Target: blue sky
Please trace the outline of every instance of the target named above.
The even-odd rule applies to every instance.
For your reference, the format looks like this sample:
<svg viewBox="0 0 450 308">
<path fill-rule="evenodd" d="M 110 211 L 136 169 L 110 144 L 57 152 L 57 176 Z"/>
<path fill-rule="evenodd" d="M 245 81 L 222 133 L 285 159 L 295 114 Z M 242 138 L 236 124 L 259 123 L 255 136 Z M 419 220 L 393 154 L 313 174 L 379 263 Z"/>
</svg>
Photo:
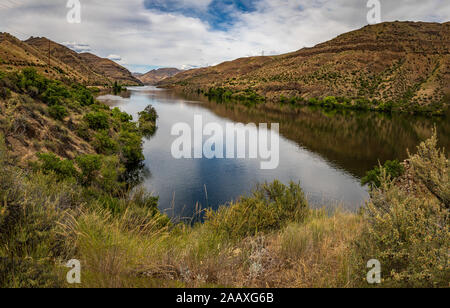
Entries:
<svg viewBox="0 0 450 308">
<path fill-rule="evenodd" d="M 175 67 L 183 69 L 213 65 L 241 57 L 286 53 L 327 41 L 343 33 L 367 26 L 368 0 L 110 0 L 106 1 L 94 0 L 79 0 L 81 4 L 81 24 L 72 24 L 67 22 L 67 0 L 29 0 L 25 1 L 11 0 L 0 0 L 0 31 L 8 32 L 23 40 L 31 36 L 45 36 L 78 51 L 89 51 L 103 57 L 108 57 L 134 71 L 141 72 L 160 67 Z M 450 0 L 380 0 L 382 21 L 408 20 L 413 21 L 445 22 L 450 21 Z"/>
<path fill-rule="evenodd" d="M 174 0 L 145 0 L 144 4 L 147 9 L 168 13 L 175 13 L 200 19 L 210 25 L 213 30 L 225 31 L 232 27 L 239 19 L 240 14 L 252 13 L 257 10 L 256 5 L 259 0 L 213 0 L 202 7 L 197 6 L 197 7 L 184 4 L 180 6 L 180 1 Z"/>
</svg>

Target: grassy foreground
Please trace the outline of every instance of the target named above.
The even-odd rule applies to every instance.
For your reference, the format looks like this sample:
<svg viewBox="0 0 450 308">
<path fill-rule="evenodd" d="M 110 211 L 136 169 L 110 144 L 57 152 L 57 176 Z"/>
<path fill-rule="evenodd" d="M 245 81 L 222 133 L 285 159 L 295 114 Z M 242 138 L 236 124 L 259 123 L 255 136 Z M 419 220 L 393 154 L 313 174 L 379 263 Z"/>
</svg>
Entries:
<svg viewBox="0 0 450 308">
<path fill-rule="evenodd" d="M 366 278 L 368 260 L 377 259 L 382 265 L 382 287 L 449 287 L 450 273 L 448 254 L 450 241 L 449 224 L 449 208 L 450 192 L 448 160 L 445 153 L 437 149 L 436 135 L 419 146 L 417 155 L 412 155 L 405 164 L 405 174 L 393 180 L 380 168 L 379 187 L 373 186 L 371 200 L 359 214 L 311 210 L 299 185 L 293 184 L 286 186 L 278 182 L 262 185 L 252 195 L 215 212 L 207 211 L 205 223 L 196 225 L 173 224 L 156 210 L 154 199 L 141 190 L 129 197 L 113 197 L 109 200 L 103 195 L 88 194 L 90 190 L 71 180 L 63 180 L 55 174 L 38 171 L 25 171 L 11 164 L 4 146 L 0 150 L 0 250 L 0 287 L 73 287 L 64 282 L 67 269 L 63 266 L 69 259 L 79 259 L 82 265 L 82 287 L 369 287 Z"/>
</svg>

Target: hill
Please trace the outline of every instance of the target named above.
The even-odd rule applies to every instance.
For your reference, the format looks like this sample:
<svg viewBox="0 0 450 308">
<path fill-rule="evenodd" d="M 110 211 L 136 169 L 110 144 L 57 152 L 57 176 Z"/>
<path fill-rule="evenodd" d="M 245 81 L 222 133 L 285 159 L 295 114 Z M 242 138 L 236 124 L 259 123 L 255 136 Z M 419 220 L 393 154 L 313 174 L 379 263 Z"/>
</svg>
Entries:
<svg viewBox="0 0 450 308">
<path fill-rule="evenodd" d="M 223 63 L 217 66 L 186 71 L 159 83 L 163 87 L 177 88 L 187 92 L 204 92 L 211 96 L 222 96 L 225 92 L 229 96 L 242 97 L 242 93 L 255 93 L 271 101 L 279 101 L 281 97 L 298 102 L 314 102 L 330 96 L 339 97 L 343 104 L 354 106 L 363 103 L 381 105 L 386 109 L 396 105 L 405 110 L 413 109 L 438 110 L 448 105 L 450 100 L 450 23 L 393 22 L 368 26 L 356 31 L 341 35 L 334 39 L 311 48 L 306 48 L 287 54 L 268 57 L 251 57 Z"/>
<path fill-rule="evenodd" d="M 26 67 L 33 67 L 40 73 L 48 78 L 71 82 L 76 82 L 92 86 L 107 86 L 112 84 L 116 81 L 121 84 L 128 85 L 141 85 L 142 83 L 132 76 L 130 72 L 118 64 L 110 60 L 100 58 L 90 54 L 79 54 L 72 50 L 62 45 L 49 40 L 45 38 L 31 38 L 25 41 L 21 41 L 7 33 L 0 33 L 0 70 L 7 72 L 20 70 Z"/>
<path fill-rule="evenodd" d="M 49 78 L 63 80 L 76 80 L 87 84 L 87 78 L 77 70 L 73 70 L 70 66 L 62 62 L 58 59 L 52 56 L 50 58 L 50 65 L 48 65 L 49 58 L 47 53 L 42 52 L 31 45 L 21 41 L 8 33 L 0 33 L 0 70 L 7 72 L 10 71 L 17 71 L 27 67 L 33 67 L 40 73 Z"/>
<path fill-rule="evenodd" d="M 78 53 L 60 44 L 50 41 L 45 38 L 31 38 L 25 41 L 25 42 L 45 54 L 46 52 L 48 55 L 49 44 L 50 42 L 50 52 L 51 56 L 68 65 L 73 70 L 78 72 L 86 78 L 87 78 L 89 85 L 100 85 L 111 84 L 117 81 L 119 84 L 130 85 L 141 85 L 140 81 L 133 77 L 131 73 L 127 69 L 108 59 L 101 58 L 90 53 Z"/>
<path fill-rule="evenodd" d="M 159 82 L 163 81 L 167 78 L 172 77 L 183 71 L 176 68 L 159 68 L 161 69 L 152 70 L 144 74 L 135 74 L 134 76 L 142 82 L 147 85 L 155 85 Z"/>
</svg>

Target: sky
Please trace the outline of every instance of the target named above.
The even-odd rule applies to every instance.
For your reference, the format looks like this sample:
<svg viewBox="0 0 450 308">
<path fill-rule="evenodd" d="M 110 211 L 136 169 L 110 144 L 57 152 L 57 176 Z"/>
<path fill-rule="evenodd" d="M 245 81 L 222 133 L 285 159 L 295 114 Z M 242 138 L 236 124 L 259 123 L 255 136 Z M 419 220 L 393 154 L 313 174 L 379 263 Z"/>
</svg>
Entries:
<svg viewBox="0 0 450 308">
<path fill-rule="evenodd" d="M 63 44 L 79 52 L 91 52 L 102 57 L 107 57 L 123 65 L 132 71 L 143 73 L 151 69 L 162 67 L 175 67 L 184 69 L 214 65 L 237 58 L 259 55 L 274 55 L 298 50 L 305 47 L 310 47 L 333 38 L 340 34 L 360 28 L 368 24 L 367 14 L 372 9 L 367 7 L 369 0 L 107 0 L 0 0 L 0 31 L 10 33 L 21 39 L 44 36 Z M 450 21 L 450 0 L 370 0 L 371 3 L 379 1 L 381 9 L 381 21 L 407 20 L 412 21 L 443 22 Z M 80 23 L 70 23 L 66 17 L 73 7 L 68 8 L 67 4 L 80 3 Z"/>
</svg>

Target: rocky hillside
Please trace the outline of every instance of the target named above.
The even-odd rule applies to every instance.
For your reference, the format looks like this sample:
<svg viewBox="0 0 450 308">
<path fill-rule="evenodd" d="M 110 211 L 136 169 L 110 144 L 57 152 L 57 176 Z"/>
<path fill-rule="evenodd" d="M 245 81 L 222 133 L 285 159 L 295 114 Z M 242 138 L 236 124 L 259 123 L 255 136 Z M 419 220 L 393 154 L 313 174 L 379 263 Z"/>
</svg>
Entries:
<svg viewBox="0 0 450 308">
<path fill-rule="evenodd" d="M 84 62 L 97 74 L 101 76 L 107 76 L 110 81 L 116 81 L 120 84 L 125 85 L 142 85 L 142 83 L 137 79 L 125 68 L 121 66 L 115 62 L 108 59 L 102 58 L 90 53 L 81 53 L 79 55 Z"/>
<path fill-rule="evenodd" d="M 364 27 L 359 30 L 341 35 L 330 41 L 311 48 L 305 48 L 293 53 L 270 57 L 251 57 L 223 63 L 218 66 L 187 71 L 160 82 L 159 86 L 177 88 L 187 92 L 208 91 L 212 88 L 225 90 L 236 95 L 245 91 L 257 93 L 269 100 L 278 101 L 282 97 L 299 101 L 322 99 L 329 96 L 344 98 L 347 103 L 354 105 L 356 100 L 365 100 L 378 103 L 393 103 L 404 106 L 435 107 L 449 104 L 450 98 L 450 23 L 393 22 Z"/>
<path fill-rule="evenodd" d="M 70 66 L 62 62 L 58 59 L 52 56 L 50 58 L 50 67 L 48 64 L 49 59 L 48 52 L 46 54 L 27 43 L 21 41 L 9 34 L 5 33 L 0 33 L 0 70 L 5 72 L 12 71 L 17 71 L 27 67 L 33 67 L 40 73 L 49 78 L 63 80 L 76 80 L 87 84 L 87 78 L 82 73 L 77 70 L 73 70 Z"/>
<path fill-rule="evenodd" d="M 135 77 L 139 79 L 142 82 L 147 85 L 156 85 L 157 83 L 162 81 L 170 77 L 172 77 L 183 71 L 175 68 L 160 68 L 162 69 L 158 69 L 150 71 L 145 74 L 136 74 Z"/>
<path fill-rule="evenodd" d="M 62 45 L 56 43 L 45 38 L 31 38 L 25 41 L 21 41 L 7 33 L 0 33 L 0 70 L 7 72 L 20 70 L 26 67 L 34 67 L 40 73 L 51 79 L 56 79 L 71 82 L 78 82 L 86 85 L 99 86 L 108 86 L 112 84 L 116 81 L 121 84 L 128 85 L 142 85 L 140 81 L 133 77 L 129 71 L 111 60 L 101 58 L 88 54 L 79 54 L 72 50 Z"/>
</svg>

